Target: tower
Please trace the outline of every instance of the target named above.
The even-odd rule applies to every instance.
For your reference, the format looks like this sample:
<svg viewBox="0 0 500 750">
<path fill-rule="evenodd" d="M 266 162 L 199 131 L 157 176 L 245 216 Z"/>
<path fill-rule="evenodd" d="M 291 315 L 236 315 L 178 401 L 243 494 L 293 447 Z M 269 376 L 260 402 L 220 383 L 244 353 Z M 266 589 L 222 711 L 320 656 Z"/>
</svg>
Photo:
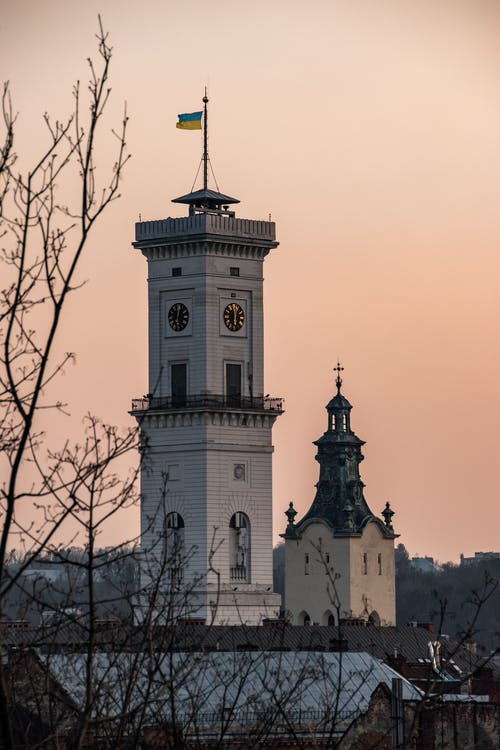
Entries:
<svg viewBox="0 0 500 750">
<path fill-rule="evenodd" d="M 396 537 L 391 522 L 393 512 L 387 502 L 383 513 L 384 523 L 373 515 L 364 497 L 364 485 L 361 479 L 359 466 L 363 458 L 361 451 L 364 442 L 351 430 L 350 417 L 352 406 L 342 393 L 341 367 L 337 364 L 337 392 L 327 405 L 327 430 L 314 444 L 318 447 L 316 459 L 320 467 L 315 498 L 309 510 L 299 522 L 295 523 L 296 512 L 291 502 L 286 514 L 289 523 L 283 536 L 285 543 L 285 606 L 293 624 L 319 623 L 325 625 L 336 623 L 342 618 L 361 617 L 377 624 L 395 625 L 394 541 Z"/>
<path fill-rule="evenodd" d="M 236 218 L 231 208 L 240 201 L 208 188 L 208 159 L 206 129 L 207 102 L 204 98 L 204 187 L 172 201 L 188 208 L 187 216 L 137 223 L 134 245 L 148 260 L 149 353 L 149 392 L 145 398 L 132 401 L 132 413 L 140 423 L 144 444 L 144 459 L 141 476 L 141 532 L 146 584 L 159 581 L 169 603 L 175 593 L 175 615 L 228 624 L 258 624 L 264 617 L 277 615 L 281 598 L 272 592 L 272 425 L 282 410 L 282 400 L 263 395 L 263 260 L 276 245 L 274 222 Z"/>
</svg>

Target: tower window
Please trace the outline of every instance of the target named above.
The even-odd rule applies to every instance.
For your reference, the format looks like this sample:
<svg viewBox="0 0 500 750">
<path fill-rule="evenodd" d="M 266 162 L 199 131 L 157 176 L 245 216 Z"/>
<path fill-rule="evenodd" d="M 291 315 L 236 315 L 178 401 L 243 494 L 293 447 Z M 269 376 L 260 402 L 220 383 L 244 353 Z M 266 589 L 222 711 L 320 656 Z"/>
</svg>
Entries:
<svg viewBox="0 0 500 750">
<path fill-rule="evenodd" d="M 309 553 L 305 553 L 304 560 L 304 573 L 305 575 L 309 575 L 309 566 L 310 560 Z"/>
<path fill-rule="evenodd" d="M 180 267 L 176 267 L 172 268 L 172 275 L 173 277 L 177 277 L 182 275 L 182 268 Z"/>
<path fill-rule="evenodd" d="M 237 406 L 241 406 L 241 398 L 242 394 L 241 389 L 241 382 L 242 378 L 241 373 L 243 367 L 239 364 L 232 364 L 226 363 L 226 394 L 229 405 Z"/>
<path fill-rule="evenodd" d="M 325 567 L 325 574 L 327 574 L 328 576 L 329 570 L 330 558 L 330 554 L 327 552 L 324 557 Z"/>
<path fill-rule="evenodd" d="M 381 553 L 378 553 L 378 575 L 382 575 L 382 557 Z"/>
<path fill-rule="evenodd" d="M 177 407 L 182 407 L 186 405 L 187 389 L 187 363 L 176 363 L 171 365 L 171 388 L 172 406 Z"/>
<path fill-rule="evenodd" d="M 368 557 L 367 553 L 363 553 L 362 570 L 363 574 L 366 575 L 367 575 L 368 571 Z"/>
<path fill-rule="evenodd" d="M 235 277 L 239 277 L 240 275 L 240 271 L 239 267 L 230 267 L 230 275 Z"/>
</svg>

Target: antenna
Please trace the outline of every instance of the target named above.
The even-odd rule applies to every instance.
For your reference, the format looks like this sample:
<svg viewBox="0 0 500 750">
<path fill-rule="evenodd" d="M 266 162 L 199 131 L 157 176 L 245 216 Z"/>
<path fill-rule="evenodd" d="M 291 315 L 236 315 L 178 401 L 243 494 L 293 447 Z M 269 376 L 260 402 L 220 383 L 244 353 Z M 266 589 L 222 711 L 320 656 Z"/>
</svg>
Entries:
<svg viewBox="0 0 500 750">
<path fill-rule="evenodd" d="M 205 85 L 205 94 L 203 98 L 204 106 L 204 140 L 203 163 L 203 188 L 206 192 L 208 185 L 208 129 L 207 116 L 208 110 L 207 105 L 209 100 L 207 96 L 207 88 Z"/>
</svg>

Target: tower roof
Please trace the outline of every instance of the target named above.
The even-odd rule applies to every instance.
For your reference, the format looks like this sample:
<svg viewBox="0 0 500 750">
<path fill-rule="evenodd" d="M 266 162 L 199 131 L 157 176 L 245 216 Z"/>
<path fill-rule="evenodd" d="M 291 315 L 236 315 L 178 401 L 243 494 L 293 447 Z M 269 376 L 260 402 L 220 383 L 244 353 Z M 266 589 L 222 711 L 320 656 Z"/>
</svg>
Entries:
<svg viewBox="0 0 500 750">
<path fill-rule="evenodd" d="M 223 206 L 241 202 L 237 199 L 207 188 L 203 188 L 179 197 L 171 201 L 174 203 L 186 204 L 198 209 L 221 210 Z"/>
<path fill-rule="evenodd" d="M 328 419 L 327 431 L 314 443 L 318 448 L 316 459 L 320 465 L 320 474 L 315 497 L 309 511 L 294 527 L 294 531 L 300 532 L 300 528 L 307 522 L 316 519 L 326 521 L 337 534 L 360 534 L 367 521 L 376 520 L 385 535 L 392 535 L 394 531 L 373 515 L 364 497 L 363 491 L 364 485 L 360 476 L 359 465 L 363 459 L 361 449 L 364 443 L 351 429 L 350 420 L 351 405 L 341 391 L 342 383 L 340 372 L 343 368 L 337 363 L 337 376 L 336 380 L 337 392 L 327 405 Z"/>
<path fill-rule="evenodd" d="M 327 410 L 346 410 L 351 411 L 352 407 L 348 400 L 344 397 L 339 388 L 337 393 L 330 401 L 326 406 Z"/>
</svg>

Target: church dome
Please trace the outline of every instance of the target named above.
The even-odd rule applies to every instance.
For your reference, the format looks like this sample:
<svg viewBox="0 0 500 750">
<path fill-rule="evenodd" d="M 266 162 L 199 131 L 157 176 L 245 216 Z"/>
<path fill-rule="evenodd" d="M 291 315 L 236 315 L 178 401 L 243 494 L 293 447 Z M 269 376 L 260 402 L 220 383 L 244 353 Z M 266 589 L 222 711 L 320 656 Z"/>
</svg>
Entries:
<svg viewBox="0 0 500 750">
<path fill-rule="evenodd" d="M 327 410 L 336 410 L 334 409 L 351 410 L 352 407 L 348 400 L 344 397 L 340 391 L 330 400 L 330 402 L 326 405 Z"/>
</svg>

